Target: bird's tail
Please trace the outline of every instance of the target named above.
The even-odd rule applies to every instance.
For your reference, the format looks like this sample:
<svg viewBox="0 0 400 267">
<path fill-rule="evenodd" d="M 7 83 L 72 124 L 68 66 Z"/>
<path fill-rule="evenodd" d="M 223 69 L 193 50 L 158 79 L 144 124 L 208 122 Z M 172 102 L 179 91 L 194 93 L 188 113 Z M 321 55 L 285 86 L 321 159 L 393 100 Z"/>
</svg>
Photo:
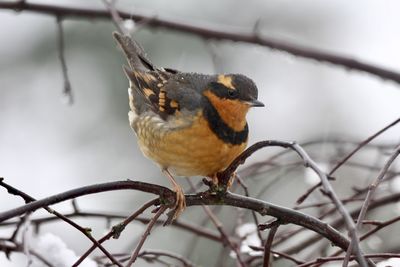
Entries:
<svg viewBox="0 0 400 267">
<path fill-rule="evenodd" d="M 153 88 L 146 83 L 148 74 L 149 71 L 153 71 L 157 69 L 148 58 L 142 47 L 133 39 L 127 35 L 123 35 L 117 32 L 113 32 L 113 36 L 122 49 L 128 61 L 129 67 L 123 65 L 123 69 L 130 82 L 128 91 L 129 95 L 129 103 L 131 111 L 129 114 L 131 125 L 134 129 L 135 118 L 140 114 L 152 108 L 151 102 L 144 91 L 145 88 Z"/>
<path fill-rule="evenodd" d="M 151 62 L 148 58 L 143 48 L 133 39 L 130 36 L 121 34 L 117 32 L 113 32 L 113 36 L 123 50 L 126 57 L 131 70 L 144 71 L 155 70 L 156 68 Z"/>
</svg>

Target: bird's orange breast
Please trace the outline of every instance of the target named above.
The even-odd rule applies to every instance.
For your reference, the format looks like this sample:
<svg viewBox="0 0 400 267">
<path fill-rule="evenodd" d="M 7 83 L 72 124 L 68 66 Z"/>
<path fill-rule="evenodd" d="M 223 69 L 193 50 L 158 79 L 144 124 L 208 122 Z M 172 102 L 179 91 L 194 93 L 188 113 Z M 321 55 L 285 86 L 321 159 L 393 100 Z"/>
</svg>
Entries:
<svg viewBox="0 0 400 267">
<path fill-rule="evenodd" d="M 227 143 L 218 138 L 210 128 L 207 122 L 200 111 L 190 126 L 173 130 L 164 130 L 157 128 L 162 126 L 158 123 L 152 123 L 151 120 L 143 120 L 138 122 L 140 131 L 137 132 L 139 146 L 145 155 L 156 162 L 162 168 L 167 168 L 177 175 L 184 176 L 188 176 L 203 175 L 208 176 L 225 169 L 245 148 L 247 144 L 247 140 L 241 144 L 235 145 Z"/>
</svg>

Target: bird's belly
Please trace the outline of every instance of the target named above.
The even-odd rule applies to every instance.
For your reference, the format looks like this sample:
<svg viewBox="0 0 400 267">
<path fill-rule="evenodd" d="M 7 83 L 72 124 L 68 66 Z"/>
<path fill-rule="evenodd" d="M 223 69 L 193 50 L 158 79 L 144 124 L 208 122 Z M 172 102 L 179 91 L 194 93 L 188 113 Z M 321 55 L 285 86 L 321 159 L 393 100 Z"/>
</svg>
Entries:
<svg viewBox="0 0 400 267">
<path fill-rule="evenodd" d="M 208 125 L 207 121 L 200 116 L 197 120 L 188 127 L 174 130 L 161 130 L 156 127 L 163 127 L 156 123 L 147 123 L 139 127 L 140 131 L 136 131 L 139 145 L 143 153 L 149 158 L 156 162 L 162 168 L 167 168 L 177 175 L 181 176 L 212 175 L 219 171 L 223 170 L 245 149 L 247 142 L 237 145 L 228 144 L 219 139 L 211 130 Z"/>
</svg>

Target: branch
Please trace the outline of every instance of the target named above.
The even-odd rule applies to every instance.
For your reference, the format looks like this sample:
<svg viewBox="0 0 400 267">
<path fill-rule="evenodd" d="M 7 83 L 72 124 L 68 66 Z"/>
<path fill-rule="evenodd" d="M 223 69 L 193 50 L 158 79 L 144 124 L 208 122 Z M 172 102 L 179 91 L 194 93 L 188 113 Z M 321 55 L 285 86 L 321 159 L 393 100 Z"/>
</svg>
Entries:
<svg viewBox="0 0 400 267">
<path fill-rule="evenodd" d="M 298 267 L 306 267 L 324 263 L 329 262 L 336 261 L 340 261 L 344 259 L 344 257 L 324 257 L 322 258 L 318 258 L 312 261 L 302 264 L 298 265 Z M 377 253 L 375 254 L 366 254 L 365 257 L 368 258 L 400 258 L 400 254 L 392 253 Z M 353 256 L 351 256 L 351 260 L 353 260 L 356 258 Z"/>
<path fill-rule="evenodd" d="M 266 267 L 270 267 L 270 256 L 272 247 L 272 243 L 275 235 L 279 227 L 280 226 L 279 221 L 274 221 L 270 226 L 269 234 L 265 244 L 264 253 L 264 259 L 263 266 Z"/>
<path fill-rule="evenodd" d="M 357 221 L 356 227 L 356 231 L 361 225 L 365 217 L 370 203 L 373 195 L 376 189 L 382 181 L 384 178 L 389 168 L 396 158 L 399 156 L 400 152 L 400 146 L 398 146 L 392 154 L 389 159 L 384 166 L 378 176 L 375 180 L 369 187 L 365 200 L 361 208 Z M 352 251 L 354 242 L 358 241 L 353 238 L 351 240 L 343 265 L 343 267 L 347 267 Z M 355 238 L 358 238 L 357 235 Z"/>
<path fill-rule="evenodd" d="M 146 21 L 146 24 L 151 27 L 160 27 L 181 32 L 193 34 L 207 39 L 228 40 L 256 44 L 273 49 L 286 52 L 292 55 L 328 63 L 350 69 L 356 70 L 368 73 L 384 79 L 391 80 L 400 84 L 400 73 L 360 61 L 356 60 L 352 58 L 298 45 L 280 41 L 262 36 L 253 30 L 249 32 L 237 32 L 226 29 L 203 26 L 167 19 L 162 19 L 158 17 L 129 12 L 116 11 L 122 19 L 131 19 L 135 21 Z M 10 2 L 0 3 L 0 9 L 16 10 L 18 12 L 25 11 L 56 16 L 86 19 L 112 19 L 111 13 L 107 10 L 84 8 L 78 8 L 55 5 L 26 3 L 25 1 Z"/>
<path fill-rule="evenodd" d="M 122 222 L 112 228 L 108 233 L 98 240 L 98 243 L 102 243 L 111 238 L 111 237 L 118 238 L 123 229 L 133 220 L 147 209 L 157 203 L 158 199 L 154 199 L 149 201 L 143 205 L 131 215 Z M 96 247 L 97 246 L 93 245 L 71 266 L 73 267 L 77 267 L 84 259 L 90 255 L 90 254 Z"/>
<path fill-rule="evenodd" d="M 91 234 L 91 229 L 89 228 L 85 228 L 79 225 L 62 214 L 50 208 L 47 205 L 43 207 L 43 208 L 50 213 L 53 214 L 73 227 L 79 231 L 87 237 L 92 242 L 94 246 L 99 248 L 112 262 L 118 266 L 122 267 L 116 259 L 99 243 L 97 241 Z M 22 191 L 21 191 L 3 182 L 4 178 L 0 178 L 0 186 L 7 188 L 8 192 L 15 195 L 22 197 L 25 201 L 26 202 L 31 203 L 37 200 Z"/>
<path fill-rule="evenodd" d="M 192 233 L 198 237 L 203 237 L 213 241 L 220 242 L 220 237 L 217 232 L 216 232 L 204 227 L 190 223 L 186 221 L 181 218 L 172 222 L 171 225 L 178 228 Z M 65 214 L 63 215 L 67 218 L 87 218 L 91 217 L 94 218 L 115 219 L 124 219 L 128 216 L 126 215 L 111 213 L 89 212 L 80 212 L 76 212 Z M 61 218 L 52 216 L 48 216 L 29 220 L 30 222 L 37 227 L 42 224 L 52 222 Z M 150 219 L 145 217 L 137 217 L 133 220 L 146 224 L 149 223 Z M 10 222 L 6 222 L 0 223 L 0 227 L 4 226 L 8 226 L 17 225 L 21 221 L 14 221 Z M 155 224 L 162 224 L 165 222 L 162 220 L 158 220 Z"/>
<path fill-rule="evenodd" d="M 167 251 L 161 250 L 159 250 L 148 249 L 143 251 L 139 254 L 139 257 L 146 255 L 163 256 L 167 257 L 180 261 L 183 265 L 183 267 L 194 267 L 195 265 L 187 259 L 178 254 Z"/>
<path fill-rule="evenodd" d="M 4 243 L 0 242 L 0 251 L 4 251 L 6 254 L 12 252 L 17 252 L 25 254 L 26 250 L 26 248 L 24 248 L 23 244 L 19 243 L 18 243 L 14 241 L 12 245 L 10 244 L 2 244 Z M 34 256 L 39 260 L 41 261 L 44 266 L 52 267 L 56 267 L 52 263 L 47 260 L 46 259 L 46 258 L 36 251 L 32 249 L 29 249 L 29 253 Z"/>
<path fill-rule="evenodd" d="M 64 51 L 64 46 L 65 48 L 64 41 L 64 33 L 62 23 L 62 18 L 58 16 L 57 17 L 57 23 L 58 43 L 59 57 L 61 65 L 64 82 L 64 86 L 63 93 L 66 98 L 67 98 L 67 103 L 72 105 L 73 101 L 73 96 L 70 82 L 68 74 L 68 70 L 65 58 Z"/>
<path fill-rule="evenodd" d="M 331 176 L 345 163 L 356 153 L 362 148 L 369 144 L 370 142 L 383 133 L 400 122 L 400 118 L 397 119 L 375 133 L 360 143 L 348 154 L 338 162 L 335 165 L 329 173 L 329 176 Z M 319 183 L 307 190 L 307 192 L 302 195 L 296 202 L 298 203 L 296 204 L 301 204 L 312 192 L 321 186 L 321 183 Z"/>
<path fill-rule="evenodd" d="M 374 200 L 369 207 L 369 210 L 372 210 L 388 204 L 395 203 L 400 200 L 400 193 L 396 193 L 394 194 L 385 196 L 378 199 Z M 320 236 L 316 235 L 317 236 L 310 237 L 306 240 L 297 244 L 291 248 L 284 251 L 285 253 L 290 254 L 297 253 L 303 249 L 307 248 L 309 246 L 318 242 L 321 238 Z M 339 218 L 330 223 L 330 225 L 336 229 L 338 229 L 342 227 L 344 223 L 344 222 L 343 218 Z M 350 213 L 351 217 L 355 217 L 360 213 L 361 209 L 362 208 L 359 208 L 354 210 Z"/>
<path fill-rule="evenodd" d="M 329 240 L 335 245 L 344 250 L 348 249 L 349 241 L 342 234 L 328 224 L 323 222 L 316 218 L 298 211 L 272 204 L 264 201 L 227 192 L 221 196 L 207 192 L 202 193 L 186 195 L 186 202 L 187 206 L 210 205 L 224 205 L 253 210 L 264 216 L 268 215 L 276 218 L 283 223 L 292 223 L 306 228 L 321 235 Z M 31 212 L 43 207 L 81 196 L 102 192 L 122 190 L 136 190 L 150 193 L 162 196 L 161 198 L 168 196 L 174 198 L 175 196 L 174 192 L 165 187 L 152 184 L 134 181 L 120 181 L 87 186 L 71 190 L 29 203 L 17 208 L 4 212 L 0 213 L 0 222 L 19 216 L 27 212 Z"/>
<path fill-rule="evenodd" d="M 150 234 L 151 230 L 160 216 L 164 213 L 167 208 L 166 206 L 161 206 L 163 207 L 160 207 L 154 216 L 150 221 L 138 244 L 135 249 L 133 253 L 126 266 L 126 267 L 130 267 L 136 260 L 143 245 L 145 241 Z"/>
<path fill-rule="evenodd" d="M 364 140 L 364 141 L 357 145 L 357 147 L 353 150 L 345 157 L 336 164 L 329 173 L 329 175 L 333 175 L 334 172 L 339 168 L 350 158 L 363 147 L 365 146 L 374 139 L 386 131 L 400 122 L 400 118 L 399 118 L 394 121 L 377 132 L 371 136 Z"/>
<path fill-rule="evenodd" d="M 207 216 L 211 221 L 217 229 L 220 234 L 222 240 L 224 244 L 227 244 L 232 250 L 234 252 L 239 264 L 241 267 L 245 267 L 246 266 L 244 262 L 241 257 L 240 252 L 236 244 L 232 242 L 222 223 L 208 206 L 204 205 L 202 205 L 202 207 Z M 195 191 L 195 187 L 192 181 L 188 178 L 187 177 L 187 182 L 188 182 L 192 190 Z"/>
<path fill-rule="evenodd" d="M 142 182 L 126 180 L 127 181 L 122 181 L 99 184 L 82 187 L 68 191 L 39 200 L 31 202 L 21 207 L 4 212 L 0 213 L 0 222 L 7 220 L 14 217 L 19 216 L 27 212 L 36 210 L 53 204 L 58 203 L 85 195 L 95 194 L 95 193 L 119 190 L 125 190 L 129 189 L 133 190 L 137 190 L 158 195 L 163 199 L 174 199 L 174 193 L 169 189 L 165 187 L 157 185 Z M 4 186 L 4 185 L 0 179 L 0 186 Z"/>
<path fill-rule="evenodd" d="M 245 160 L 258 150 L 264 147 L 277 146 L 285 148 L 289 148 L 296 152 L 302 159 L 305 167 L 309 167 L 319 176 L 322 185 L 327 196 L 331 199 L 342 216 L 346 225 L 351 238 L 358 241 L 354 243 L 354 251 L 357 255 L 357 259 L 362 267 L 367 266 L 364 258 L 362 254 L 356 234 L 354 221 L 333 189 L 329 181 L 328 175 L 323 172 L 302 147 L 294 142 L 289 142 L 270 140 L 266 141 L 261 141 L 251 146 L 243 152 L 222 172 L 218 174 L 218 178 L 222 183 L 227 184 L 231 176 L 238 167 L 245 162 Z"/>
</svg>

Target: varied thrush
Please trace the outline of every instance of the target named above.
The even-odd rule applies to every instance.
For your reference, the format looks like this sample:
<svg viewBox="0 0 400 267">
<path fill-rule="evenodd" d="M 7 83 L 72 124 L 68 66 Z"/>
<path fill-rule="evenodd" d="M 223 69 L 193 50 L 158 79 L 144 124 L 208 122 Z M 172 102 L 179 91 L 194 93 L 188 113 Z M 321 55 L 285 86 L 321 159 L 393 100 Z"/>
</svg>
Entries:
<svg viewBox="0 0 400 267">
<path fill-rule="evenodd" d="M 175 180 L 172 174 L 179 176 L 208 176 L 217 184 L 216 173 L 223 170 L 246 148 L 249 130 L 246 120 L 246 115 L 250 107 L 263 107 L 263 103 L 257 100 L 258 92 L 256 85 L 250 78 L 240 74 L 230 74 L 208 75 L 196 73 L 187 73 L 167 68 L 160 68 L 153 65 L 139 44 L 128 36 L 114 33 L 114 37 L 126 55 L 130 68 L 124 67 L 125 73 L 129 80 L 129 103 L 130 107 L 129 118 L 130 125 L 136 134 L 139 146 L 144 155 L 157 163 L 173 185 L 176 196 L 174 219 L 185 209 L 185 198 L 182 188 Z"/>
</svg>

